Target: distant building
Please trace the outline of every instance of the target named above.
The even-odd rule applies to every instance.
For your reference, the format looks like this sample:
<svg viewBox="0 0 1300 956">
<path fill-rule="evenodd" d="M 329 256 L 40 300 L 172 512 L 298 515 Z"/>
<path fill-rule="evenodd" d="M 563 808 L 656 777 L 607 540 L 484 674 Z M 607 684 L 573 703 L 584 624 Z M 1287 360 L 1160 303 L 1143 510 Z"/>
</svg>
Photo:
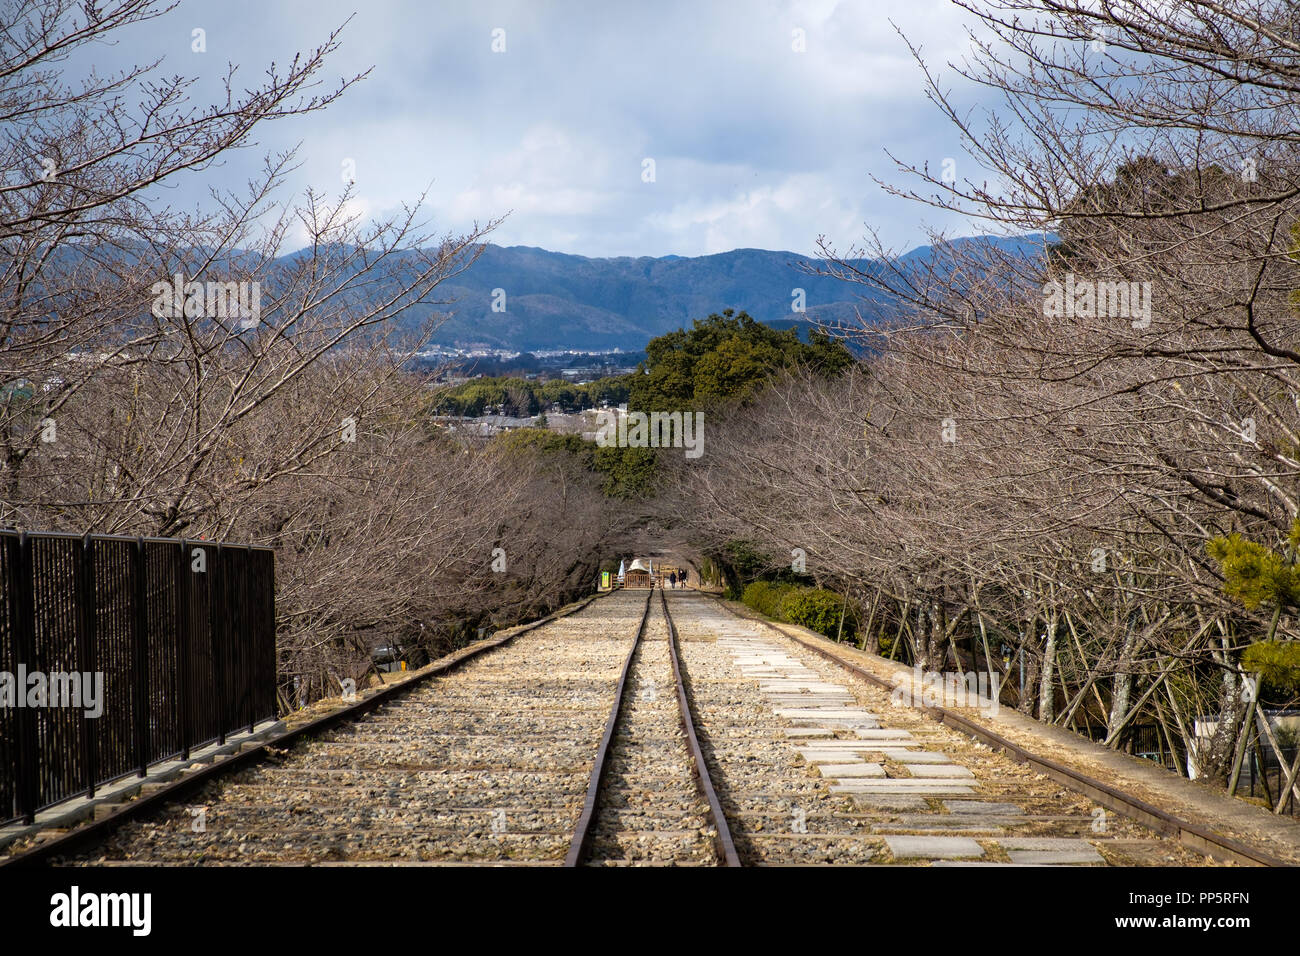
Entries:
<svg viewBox="0 0 1300 956">
<path fill-rule="evenodd" d="M 675 574 L 680 582 L 686 581 L 687 573 L 685 569 L 638 558 L 632 561 L 623 576 L 624 588 L 635 588 L 668 587 L 670 575 Z"/>
<path fill-rule="evenodd" d="M 649 567 L 646 562 L 636 558 L 624 573 L 624 588 L 652 588 L 652 575 Z"/>
<path fill-rule="evenodd" d="M 523 428 L 538 427 L 535 417 L 514 417 L 502 415 L 486 415 L 479 417 L 445 416 L 433 417 L 433 424 L 447 427 L 451 431 L 478 437 L 489 437 Z"/>
</svg>

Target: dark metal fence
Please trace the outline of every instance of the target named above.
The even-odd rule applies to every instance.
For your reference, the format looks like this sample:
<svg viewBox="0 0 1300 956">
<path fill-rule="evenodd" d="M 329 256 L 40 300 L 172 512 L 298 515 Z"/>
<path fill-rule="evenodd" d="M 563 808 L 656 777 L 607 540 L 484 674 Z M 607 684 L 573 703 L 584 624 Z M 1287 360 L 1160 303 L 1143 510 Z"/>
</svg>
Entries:
<svg viewBox="0 0 1300 956">
<path fill-rule="evenodd" d="M 1169 769 L 1178 771 L 1182 755 L 1170 750 L 1165 739 L 1157 725 L 1141 725 L 1132 728 L 1132 752 L 1137 756 L 1157 762 Z M 1105 728 L 1101 733 L 1101 739 L 1105 738 Z"/>
<path fill-rule="evenodd" d="M 274 557 L 271 549 L 203 541 L 0 531 L 0 824 L 19 819 L 31 822 L 37 811 L 71 797 L 93 794 L 98 786 L 133 773 L 143 775 L 150 764 L 179 756 L 275 715 Z"/>
</svg>

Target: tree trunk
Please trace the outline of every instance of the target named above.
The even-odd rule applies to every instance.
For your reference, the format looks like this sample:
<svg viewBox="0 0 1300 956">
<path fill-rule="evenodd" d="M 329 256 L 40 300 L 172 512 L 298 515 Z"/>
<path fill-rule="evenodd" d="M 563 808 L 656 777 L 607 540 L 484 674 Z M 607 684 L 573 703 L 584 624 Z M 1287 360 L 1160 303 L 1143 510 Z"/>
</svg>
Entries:
<svg viewBox="0 0 1300 956">
<path fill-rule="evenodd" d="M 1049 723 L 1053 720 L 1054 706 L 1054 691 L 1053 676 L 1056 659 L 1058 620 L 1056 613 L 1052 612 L 1048 617 L 1040 680 L 1039 709 L 1038 720 Z"/>
<path fill-rule="evenodd" d="M 1136 641 L 1136 635 L 1131 618 L 1123 638 L 1117 671 L 1112 682 L 1112 701 L 1107 724 L 1107 735 L 1109 739 L 1124 722 L 1128 714 L 1128 709 L 1131 697 L 1132 685 L 1131 665 Z"/>
<path fill-rule="evenodd" d="M 925 657 L 923 661 L 923 666 L 925 670 L 937 673 L 943 672 L 947 662 L 948 643 L 946 613 L 942 601 L 932 599 L 930 603 L 929 620 L 929 627 L 926 633 Z"/>
</svg>

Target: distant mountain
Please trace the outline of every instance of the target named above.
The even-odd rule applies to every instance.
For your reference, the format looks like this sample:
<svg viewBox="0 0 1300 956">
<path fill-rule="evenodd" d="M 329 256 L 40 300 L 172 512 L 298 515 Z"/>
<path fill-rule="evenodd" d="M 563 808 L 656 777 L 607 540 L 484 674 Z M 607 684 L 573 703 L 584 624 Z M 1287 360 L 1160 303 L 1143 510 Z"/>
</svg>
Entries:
<svg viewBox="0 0 1300 956">
<path fill-rule="evenodd" d="M 399 321 L 416 329 L 437 315 L 452 313 L 434 334 L 433 343 L 454 346 L 482 345 L 503 350 L 580 349 L 643 350 L 649 340 L 728 307 L 743 311 L 777 328 L 798 328 L 802 334 L 816 321 L 856 327 L 856 311 L 869 321 L 888 314 L 892 308 L 888 298 L 862 285 L 810 274 L 800 267 L 819 264 L 794 252 L 742 249 L 706 256 L 588 258 L 524 246 L 504 247 L 488 244 L 470 268 L 435 289 L 435 297 L 450 304 L 422 304 L 408 309 Z M 976 237 L 954 240 L 949 247 L 920 246 L 899 258 L 901 268 L 943 274 L 949 249 L 977 243 L 1000 254 L 1039 259 L 1051 235 L 1010 238 Z M 95 257 L 96 264 L 115 257 L 127 264 L 150 255 L 144 246 L 128 243 Z M 67 270 L 87 266 L 86 249 L 66 244 L 57 253 Z M 381 280 L 348 293 L 385 298 L 395 292 Z M 882 274 L 882 263 L 864 258 L 851 264 L 865 274 Z M 304 249 L 277 258 L 275 263 L 290 266 L 311 253 Z M 254 255 L 238 249 L 216 260 L 218 264 Z M 505 311 L 493 311 L 494 290 L 504 290 Z M 803 289 L 804 313 L 792 311 L 795 289 Z"/>
<path fill-rule="evenodd" d="M 806 327 L 810 318 L 832 322 L 853 320 L 855 306 L 868 316 L 887 309 L 889 303 L 863 286 L 808 274 L 798 266 L 815 261 L 791 252 L 745 249 L 701 257 L 589 258 L 522 246 L 503 247 L 489 244 L 475 263 L 461 275 L 438 288 L 438 297 L 456 300 L 450 307 L 420 306 L 408 319 L 419 323 L 436 310 L 454 313 L 433 338 L 443 345 L 485 344 L 494 347 L 522 350 L 571 347 L 640 349 L 652 338 L 729 307 L 748 312 L 757 319 L 781 327 Z M 1033 257 L 1041 254 L 1043 239 L 1034 237 L 1011 239 L 969 239 L 956 242 L 992 241 L 1003 251 Z M 908 266 L 920 266 L 937 254 L 928 246 L 912 250 L 902 258 Z M 806 315 L 792 312 L 794 289 L 804 289 Z M 505 290 L 505 312 L 492 310 L 495 289 Z M 875 260 L 859 260 L 854 265 L 866 272 L 881 268 Z"/>
</svg>

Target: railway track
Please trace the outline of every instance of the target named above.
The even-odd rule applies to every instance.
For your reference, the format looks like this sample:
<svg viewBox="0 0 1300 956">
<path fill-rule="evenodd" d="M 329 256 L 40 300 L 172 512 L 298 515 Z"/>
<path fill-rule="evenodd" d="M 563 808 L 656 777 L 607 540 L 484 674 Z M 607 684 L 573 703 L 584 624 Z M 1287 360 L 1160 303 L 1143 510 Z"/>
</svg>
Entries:
<svg viewBox="0 0 1300 956">
<path fill-rule="evenodd" d="M 1233 840 L 1202 832 L 1214 845 L 1187 845 L 1165 826 L 1155 830 L 1132 819 L 1141 816 L 1140 802 L 1126 797 L 1101 805 L 1083 777 L 1048 774 L 1048 762 L 1005 751 L 992 734 L 974 740 L 957 715 L 893 704 L 889 687 L 863 670 L 797 640 L 767 622 L 739 616 L 718 601 L 693 592 L 670 593 L 669 599 L 683 638 L 683 656 L 692 678 L 701 726 L 708 735 L 711 763 L 742 860 L 750 865 L 837 864 L 1205 866 L 1213 862 L 1207 853 L 1239 862 L 1273 863 L 1264 853 L 1235 859 Z"/>
<path fill-rule="evenodd" d="M 1210 859 L 1173 837 L 1114 812 L 1017 754 L 1004 754 L 916 708 L 891 706 L 888 691 L 867 674 L 696 592 L 619 591 L 465 662 L 392 699 L 246 767 L 220 772 L 182 800 L 158 801 L 90 844 L 62 849 L 57 840 L 38 851 L 42 861 L 69 865 L 472 864 L 625 866 L 632 865 L 1206 865 Z"/>
<path fill-rule="evenodd" d="M 477 658 L 392 702 L 260 763 L 211 781 L 183 803 L 172 802 L 153 815 L 121 822 L 106 839 L 64 856 L 51 846 L 42 852 L 53 863 L 80 865 L 479 863 L 602 865 L 737 863 L 695 736 L 684 687 L 678 679 L 672 628 L 661 593 L 627 591 L 598 600 L 570 617 L 541 626 L 527 640 Z"/>
<path fill-rule="evenodd" d="M 566 861 L 567 865 L 739 865 L 729 829 L 698 741 L 693 715 L 678 661 L 677 638 L 662 590 L 646 609 L 651 612 L 629 657 L 625 678 L 607 726 L 607 733 L 590 780 L 587 801 Z"/>
</svg>

